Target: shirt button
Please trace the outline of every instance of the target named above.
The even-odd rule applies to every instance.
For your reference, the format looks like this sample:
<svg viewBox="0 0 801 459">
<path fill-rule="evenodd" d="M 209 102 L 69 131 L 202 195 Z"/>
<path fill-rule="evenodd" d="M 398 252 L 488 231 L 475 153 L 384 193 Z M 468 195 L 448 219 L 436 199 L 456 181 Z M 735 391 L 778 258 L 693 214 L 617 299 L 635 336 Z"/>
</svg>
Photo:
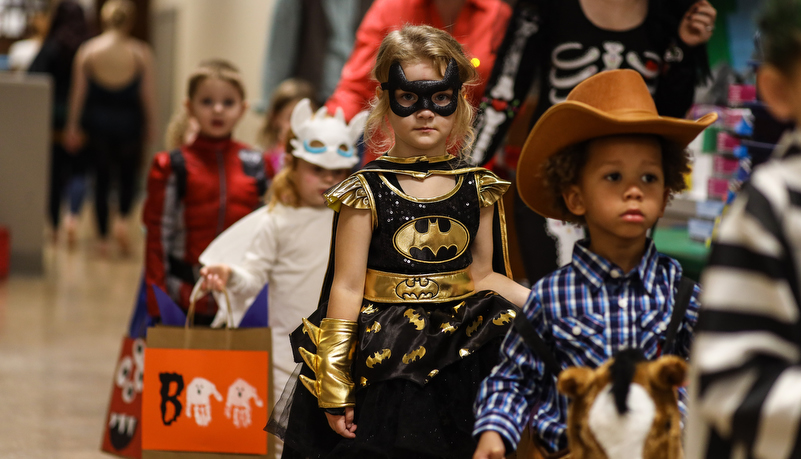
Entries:
<svg viewBox="0 0 801 459">
<path fill-rule="evenodd" d="M 572 333 L 577 336 L 581 334 L 581 328 L 578 326 L 574 326 L 572 329 Z"/>
<path fill-rule="evenodd" d="M 616 270 L 614 270 L 610 272 L 610 275 L 611 277 L 616 279 L 620 277 L 620 273 Z"/>
<path fill-rule="evenodd" d="M 627 298 L 624 297 L 619 300 L 619 305 L 622 309 L 623 308 L 627 307 L 628 303 Z"/>
</svg>

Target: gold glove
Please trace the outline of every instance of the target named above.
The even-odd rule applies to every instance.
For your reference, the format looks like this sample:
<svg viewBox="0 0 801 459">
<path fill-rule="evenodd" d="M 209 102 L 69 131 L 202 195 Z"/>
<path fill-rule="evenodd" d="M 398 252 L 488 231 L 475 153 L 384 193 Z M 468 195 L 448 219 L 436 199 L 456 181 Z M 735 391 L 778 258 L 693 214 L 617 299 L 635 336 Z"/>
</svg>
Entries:
<svg viewBox="0 0 801 459">
<path fill-rule="evenodd" d="M 305 362 L 315 372 L 316 380 L 300 375 L 301 381 L 318 400 L 318 406 L 322 408 L 342 408 L 355 405 L 354 386 L 351 374 L 351 367 L 355 351 L 358 326 L 356 322 L 347 320 L 326 318 L 322 319 L 320 327 L 315 326 L 304 318 L 303 322 L 305 331 L 317 347 L 317 354 L 313 354 L 304 348 L 299 349 L 301 355 Z"/>
</svg>

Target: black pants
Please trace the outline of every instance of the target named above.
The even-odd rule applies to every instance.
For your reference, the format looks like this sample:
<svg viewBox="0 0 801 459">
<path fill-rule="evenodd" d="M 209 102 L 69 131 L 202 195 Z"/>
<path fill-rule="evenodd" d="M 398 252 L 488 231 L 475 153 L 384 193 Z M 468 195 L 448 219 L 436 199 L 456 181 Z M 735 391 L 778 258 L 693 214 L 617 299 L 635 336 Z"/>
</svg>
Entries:
<svg viewBox="0 0 801 459">
<path fill-rule="evenodd" d="M 48 216 L 53 227 L 57 229 L 59 225 L 61 204 L 65 195 L 69 195 L 71 212 L 77 213 L 83 200 L 83 185 L 79 184 L 74 191 L 66 192 L 72 181 L 77 180 L 85 180 L 87 165 L 86 153 L 80 151 L 74 154 L 68 153 L 60 143 L 54 142 L 51 147 L 50 175 L 48 205 Z"/>
<path fill-rule="evenodd" d="M 103 239 L 108 235 L 109 205 L 109 199 L 112 183 L 116 182 L 118 193 L 118 209 L 121 216 L 125 217 L 130 214 L 136 193 L 136 189 L 141 166 L 142 144 L 140 140 L 123 140 L 94 136 L 90 138 L 89 146 L 94 174 L 94 186 L 95 208 L 98 230 L 100 235 Z"/>
</svg>

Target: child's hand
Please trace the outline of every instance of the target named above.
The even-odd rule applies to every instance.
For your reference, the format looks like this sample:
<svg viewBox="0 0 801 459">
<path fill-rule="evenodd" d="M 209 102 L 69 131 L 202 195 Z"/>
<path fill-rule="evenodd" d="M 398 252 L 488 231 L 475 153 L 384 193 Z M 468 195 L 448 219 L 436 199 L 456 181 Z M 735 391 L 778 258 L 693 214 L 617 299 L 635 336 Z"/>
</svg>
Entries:
<svg viewBox="0 0 801 459">
<path fill-rule="evenodd" d="M 688 46 L 693 47 L 708 42 L 712 35 L 717 12 L 715 8 L 706 0 L 700 0 L 693 5 L 685 14 L 679 26 L 679 38 Z"/>
<path fill-rule="evenodd" d="M 481 436 L 476 450 L 472 459 L 504 459 L 506 452 L 504 443 L 499 433 L 494 431 L 484 431 Z"/>
<path fill-rule="evenodd" d="M 214 265 L 201 268 L 200 273 L 204 280 L 202 288 L 206 290 L 221 291 L 226 286 L 230 276 L 231 270 L 230 266 L 224 265 Z"/>
<path fill-rule="evenodd" d="M 325 413 L 330 427 L 338 434 L 346 438 L 355 438 L 355 433 L 357 426 L 353 423 L 354 415 L 354 411 L 353 407 L 345 407 L 345 415 L 333 415 L 329 413 Z"/>
</svg>

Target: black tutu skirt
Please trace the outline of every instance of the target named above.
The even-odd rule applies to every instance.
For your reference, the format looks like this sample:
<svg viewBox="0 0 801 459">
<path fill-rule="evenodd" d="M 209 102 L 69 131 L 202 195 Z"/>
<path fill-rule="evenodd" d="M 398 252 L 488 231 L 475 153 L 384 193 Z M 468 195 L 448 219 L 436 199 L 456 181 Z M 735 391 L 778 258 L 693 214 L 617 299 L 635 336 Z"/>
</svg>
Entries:
<svg viewBox="0 0 801 459">
<path fill-rule="evenodd" d="M 331 430 L 323 410 L 319 408 L 317 400 L 302 384 L 295 382 L 293 390 L 287 390 L 279 403 L 283 419 L 271 421 L 267 429 L 285 440 L 283 458 L 471 458 L 476 446 L 471 435 L 474 423 L 473 404 L 481 383 L 498 361 L 500 344 L 517 312 L 517 308 L 495 292 L 481 291 L 463 300 L 436 304 L 416 303 L 388 304 L 365 301 L 358 319 L 360 340 L 356 350 L 353 367 L 356 400 L 355 409 L 356 439 L 345 439 Z M 296 343 L 307 349 L 315 349 L 302 330 L 296 330 Z M 314 380 L 314 373 L 304 363 L 300 373 Z"/>
<path fill-rule="evenodd" d="M 498 360 L 501 337 L 496 337 L 472 354 L 444 368 L 427 384 L 423 385 L 404 379 L 392 379 L 371 384 L 356 391 L 355 411 L 356 439 L 347 439 L 335 433 L 329 426 L 323 410 L 318 407 L 316 398 L 300 383 L 296 383 L 285 432 L 283 458 L 444 458 L 463 459 L 472 457 L 477 445 L 471 435 L 474 423 L 473 404 L 482 381 L 489 373 Z M 312 373 L 304 364 L 301 374 L 314 378 Z"/>
</svg>

